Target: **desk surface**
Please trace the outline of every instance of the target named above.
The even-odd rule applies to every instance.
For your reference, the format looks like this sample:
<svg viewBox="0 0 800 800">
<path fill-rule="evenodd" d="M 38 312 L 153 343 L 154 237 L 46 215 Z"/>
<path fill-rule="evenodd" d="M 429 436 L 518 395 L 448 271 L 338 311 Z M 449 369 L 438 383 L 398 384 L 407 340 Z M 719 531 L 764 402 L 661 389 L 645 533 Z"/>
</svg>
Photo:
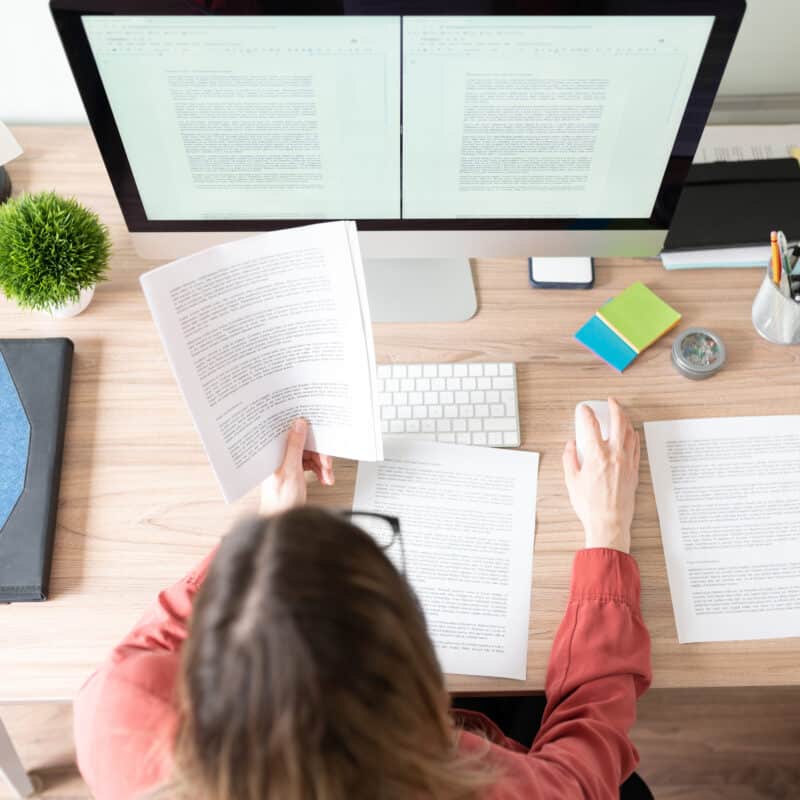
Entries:
<svg viewBox="0 0 800 800">
<path fill-rule="evenodd" d="M 50 602 L 0 607 L 0 701 L 69 698 L 161 589 L 181 576 L 208 551 L 236 517 L 256 505 L 256 493 L 226 507 L 165 358 L 137 281 L 139 274 L 153 265 L 136 257 L 89 129 L 80 127 L 20 127 L 14 130 L 26 153 L 8 166 L 16 191 L 54 188 L 94 208 L 110 228 L 114 244 L 112 280 L 100 286 L 87 313 L 63 322 L 20 310 L 0 298 L 0 336 L 69 336 L 76 343 L 51 587 Z M 452 325 L 375 325 L 375 343 L 379 362 L 508 360 L 517 362 L 523 447 L 541 453 L 527 682 L 450 676 L 452 690 L 497 691 L 542 690 L 550 644 L 564 609 L 572 556 L 583 538 L 563 487 L 560 458 L 564 441 L 572 435 L 574 405 L 580 400 L 615 395 L 627 405 L 638 428 L 643 420 L 798 412 L 797 380 L 800 349 L 773 347 L 757 337 L 749 321 L 750 305 L 761 275 L 752 270 L 665 272 L 657 261 L 599 261 L 594 292 L 529 290 L 524 262 L 517 260 L 477 261 L 474 266 L 480 309 L 470 322 Z M 644 616 L 653 638 L 654 684 L 660 687 L 800 684 L 800 639 L 678 645 L 648 464 L 644 453 L 632 546 L 642 571 Z M 670 363 L 671 334 L 647 351 L 621 376 L 573 341 L 573 333 L 604 299 L 641 279 L 684 314 L 682 326 L 708 325 L 725 339 L 729 361 L 721 373 L 706 382 L 692 382 L 677 374 Z M 312 490 L 311 501 L 350 504 L 356 465 L 340 460 L 333 491 Z"/>
</svg>

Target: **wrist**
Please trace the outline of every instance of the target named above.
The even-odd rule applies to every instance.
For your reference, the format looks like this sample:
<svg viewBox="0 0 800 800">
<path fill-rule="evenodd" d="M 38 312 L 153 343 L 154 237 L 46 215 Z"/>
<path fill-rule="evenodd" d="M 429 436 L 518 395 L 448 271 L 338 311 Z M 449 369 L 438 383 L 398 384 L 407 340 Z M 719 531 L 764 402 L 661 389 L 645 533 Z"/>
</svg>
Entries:
<svg viewBox="0 0 800 800">
<path fill-rule="evenodd" d="M 606 548 L 618 550 L 625 553 L 629 553 L 631 540 L 630 527 L 617 523 L 601 523 L 584 526 L 586 548 Z"/>
</svg>

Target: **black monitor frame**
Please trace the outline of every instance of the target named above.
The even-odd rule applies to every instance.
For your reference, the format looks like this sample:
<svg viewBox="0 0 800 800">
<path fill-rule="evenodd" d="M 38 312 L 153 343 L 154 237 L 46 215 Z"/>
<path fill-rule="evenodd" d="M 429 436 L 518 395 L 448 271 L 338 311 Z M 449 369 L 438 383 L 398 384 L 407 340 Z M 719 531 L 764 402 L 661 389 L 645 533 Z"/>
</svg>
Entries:
<svg viewBox="0 0 800 800">
<path fill-rule="evenodd" d="M 322 220 L 151 220 L 147 218 L 104 87 L 80 18 L 84 14 L 129 15 L 188 15 L 244 14 L 273 15 L 476 15 L 523 16 L 618 15 L 651 16 L 713 15 L 715 19 L 650 217 L 637 219 L 579 218 L 513 219 L 357 219 L 359 229 L 380 231 L 415 230 L 663 230 L 669 227 L 685 180 L 709 114 L 745 10 L 745 0 L 424 0 L 268 0 L 68 0 L 50 0 L 51 10 L 102 157 L 130 232 L 254 231 L 269 230 L 318 222 Z"/>
</svg>

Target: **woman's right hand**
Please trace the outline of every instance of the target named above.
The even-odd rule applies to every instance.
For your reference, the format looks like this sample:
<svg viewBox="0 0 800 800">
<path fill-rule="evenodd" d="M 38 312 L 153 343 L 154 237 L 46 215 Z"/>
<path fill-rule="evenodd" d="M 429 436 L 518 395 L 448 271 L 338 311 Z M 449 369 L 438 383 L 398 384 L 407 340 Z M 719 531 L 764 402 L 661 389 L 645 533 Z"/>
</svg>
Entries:
<svg viewBox="0 0 800 800">
<path fill-rule="evenodd" d="M 599 423 L 591 409 L 584 405 L 581 410 L 588 435 L 583 454 L 583 465 L 579 466 L 575 440 L 567 441 L 563 457 L 564 474 L 570 501 L 585 530 L 585 546 L 613 548 L 628 553 L 630 549 L 630 532 L 633 518 L 640 457 L 640 439 L 618 402 L 609 397 L 610 425 L 608 442 L 602 439 Z"/>
</svg>

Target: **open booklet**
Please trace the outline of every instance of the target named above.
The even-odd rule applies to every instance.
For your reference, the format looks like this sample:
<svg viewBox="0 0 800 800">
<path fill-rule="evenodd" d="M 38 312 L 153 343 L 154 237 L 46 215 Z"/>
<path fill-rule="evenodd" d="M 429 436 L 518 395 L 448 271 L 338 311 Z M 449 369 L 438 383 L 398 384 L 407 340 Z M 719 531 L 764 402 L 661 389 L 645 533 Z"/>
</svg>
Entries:
<svg viewBox="0 0 800 800">
<path fill-rule="evenodd" d="M 302 415 L 310 422 L 308 448 L 336 456 L 368 461 L 382 459 L 382 443 L 375 391 L 375 362 L 371 324 L 355 223 L 331 222 L 256 235 L 212 248 L 152 270 L 141 277 L 141 283 L 172 368 L 227 502 L 232 502 L 274 471 L 280 464 L 291 419 Z"/>
<path fill-rule="evenodd" d="M 353 503 L 354 510 L 379 512 L 399 516 L 406 564 L 399 563 L 399 551 L 393 547 L 388 553 L 399 568 L 404 568 L 424 610 L 430 634 L 443 670 L 449 673 L 526 679 L 538 466 L 538 453 L 390 438 L 385 441 L 385 462 L 359 465 Z"/>
<path fill-rule="evenodd" d="M 800 472 L 800 415 L 647 422 L 644 427 L 679 642 L 736 640 L 800 636 Z"/>
</svg>

